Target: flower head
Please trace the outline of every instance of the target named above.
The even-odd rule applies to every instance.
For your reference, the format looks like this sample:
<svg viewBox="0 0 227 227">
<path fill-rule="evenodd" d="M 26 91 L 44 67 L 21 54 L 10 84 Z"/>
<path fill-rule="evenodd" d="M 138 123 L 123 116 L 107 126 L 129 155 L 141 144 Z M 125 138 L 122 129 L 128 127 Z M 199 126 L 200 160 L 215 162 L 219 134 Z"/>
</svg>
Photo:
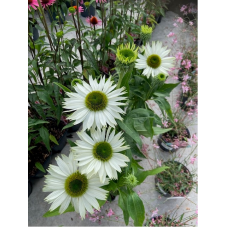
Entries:
<svg viewBox="0 0 227 227">
<path fill-rule="evenodd" d="M 191 20 L 189 23 L 190 26 L 193 26 L 193 22 Z"/>
<path fill-rule="evenodd" d="M 138 69 L 144 69 L 143 74 L 144 75 L 145 75 L 149 78 L 150 76 L 154 77 L 160 73 L 168 74 L 167 72 L 170 68 L 174 66 L 173 64 L 175 59 L 174 57 L 166 57 L 170 51 L 171 50 L 167 50 L 166 51 L 167 47 L 162 47 L 162 43 L 158 41 L 156 42 L 153 41 L 151 46 L 148 44 L 144 47 L 145 51 L 144 55 L 138 54 L 139 58 L 136 61 L 135 67 Z"/>
<path fill-rule="evenodd" d="M 38 0 L 28 0 L 28 8 L 30 11 L 30 7 L 31 7 L 36 10 L 38 8 L 35 8 L 39 6 L 39 5 L 37 1 Z"/>
<path fill-rule="evenodd" d="M 138 48 L 133 44 L 128 43 L 124 45 L 122 44 L 117 48 L 116 59 L 119 63 L 126 65 L 128 65 L 132 63 L 134 63 L 137 58 L 138 54 Z"/>
<path fill-rule="evenodd" d="M 157 163 L 159 167 L 160 166 L 161 168 L 162 162 L 162 161 L 157 159 Z"/>
<path fill-rule="evenodd" d="M 171 32 L 166 36 L 168 37 L 172 37 L 176 34 L 175 33 Z"/>
<path fill-rule="evenodd" d="M 138 181 L 136 177 L 132 174 L 128 174 L 127 178 L 126 176 L 125 178 L 125 182 L 128 186 L 135 187 L 137 185 Z"/>
<path fill-rule="evenodd" d="M 90 5 L 90 2 L 85 2 L 84 5 L 87 9 Z"/>
<path fill-rule="evenodd" d="M 194 163 L 196 159 L 197 158 L 191 157 L 190 160 L 190 164 L 194 164 Z"/>
<path fill-rule="evenodd" d="M 183 19 L 180 17 L 178 17 L 177 22 L 182 23 L 183 23 Z"/>
<path fill-rule="evenodd" d="M 129 161 L 128 157 L 118 152 L 126 150 L 130 147 L 123 144 L 125 143 L 123 138 L 121 138 L 123 133 L 121 132 L 115 135 L 115 129 L 110 133 L 111 128 L 109 127 L 107 131 L 104 127 L 101 132 L 100 130 L 97 131 L 91 131 L 91 137 L 85 132 L 79 132 L 77 133 L 80 139 L 76 141 L 77 146 L 71 148 L 74 153 L 75 159 L 79 161 L 79 165 L 81 168 L 81 172 L 89 175 L 87 176 L 91 176 L 94 174 L 98 173 L 101 182 L 105 182 L 106 178 L 106 175 L 108 175 L 110 179 L 118 179 L 117 171 L 121 173 L 121 167 L 127 166 L 126 162 L 130 162 Z"/>
<path fill-rule="evenodd" d="M 110 208 L 108 212 L 107 217 L 109 217 L 113 215 L 114 215 L 114 213 L 112 209 Z"/>
<path fill-rule="evenodd" d="M 49 6 L 55 3 L 56 0 L 40 0 L 41 4 L 44 9 L 48 6 Z"/>
<path fill-rule="evenodd" d="M 51 203 L 50 212 L 60 206 L 59 213 L 62 214 L 68 207 L 71 202 L 76 212 L 80 213 L 82 219 L 85 218 L 86 210 L 91 213 L 95 212 L 92 207 L 98 210 L 100 209 L 99 204 L 96 199 L 105 200 L 108 192 L 100 187 L 108 183 L 107 179 L 104 184 L 100 183 L 98 176 L 89 177 L 85 174 L 82 174 L 78 166 L 78 162 L 74 160 L 72 152 L 71 152 L 68 157 L 62 154 L 62 158 L 58 157 L 57 156 L 56 161 L 58 166 L 50 165 L 47 171 L 51 174 L 46 176 L 45 185 L 43 189 L 44 192 L 53 192 L 44 199 L 49 203 Z"/>
<path fill-rule="evenodd" d="M 106 0 L 96 0 L 96 3 L 99 3 L 97 2 L 102 3 L 106 3 Z"/>
<path fill-rule="evenodd" d="M 145 43 L 149 41 L 151 37 L 152 31 L 153 30 L 152 27 L 147 26 L 149 25 L 142 25 L 141 28 L 140 36 L 143 42 Z"/>
<path fill-rule="evenodd" d="M 68 9 L 70 13 L 69 16 L 72 15 L 73 12 L 74 16 L 77 12 L 81 13 L 79 12 L 84 12 L 84 10 L 82 6 L 79 6 L 79 8 L 77 11 L 77 6 L 71 6 L 73 7 L 69 7 L 69 9 Z"/>
<path fill-rule="evenodd" d="M 78 83 L 74 87 L 76 93 L 72 92 L 65 92 L 70 98 L 65 98 L 63 104 L 64 108 L 74 111 L 67 119 L 72 121 L 76 120 L 74 124 L 78 124 L 83 121 L 83 132 L 87 129 L 94 128 L 98 128 L 100 129 L 108 124 L 113 127 L 117 124 L 115 118 L 120 120 L 123 118 L 119 115 L 125 113 L 119 106 L 125 105 L 125 103 L 119 102 L 126 99 L 126 97 L 119 97 L 125 94 L 123 87 L 119 89 L 115 89 L 116 85 L 112 85 L 111 76 L 105 83 L 105 76 L 100 79 L 99 85 L 96 78 L 94 81 L 90 75 L 89 80 L 90 85 L 83 81 L 83 86 Z"/>
<path fill-rule="evenodd" d="M 102 25 L 102 20 L 101 20 L 94 16 L 93 15 L 90 19 L 90 17 L 86 18 L 86 22 L 88 23 L 93 27 Z"/>
</svg>

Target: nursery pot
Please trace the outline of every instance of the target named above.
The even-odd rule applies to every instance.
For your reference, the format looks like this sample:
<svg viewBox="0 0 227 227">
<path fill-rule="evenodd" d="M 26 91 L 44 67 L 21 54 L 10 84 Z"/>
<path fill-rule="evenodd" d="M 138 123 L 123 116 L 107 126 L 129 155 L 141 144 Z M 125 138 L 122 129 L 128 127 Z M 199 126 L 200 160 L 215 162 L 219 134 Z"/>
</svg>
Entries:
<svg viewBox="0 0 227 227">
<path fill-rule="evenodd" d="M 68 133 L 70 133 L 77 132 L 82 125 L 82 122 L 69 128 L 68 129 Z"/>
<path fill-rule="evenodd" d="M 82 8 L 83 6 L 84 12 L 81 12 L 81 16 L 84 17 L 88 17 L 95 16 L 95 9 L 93 5 L 90 5 L 87 9 L 84 4 L 81 4 Z"/>
<path fill-rule="evenodd" d="M 32 192 L 32 184 L 30 180 L 28 180 L 28 198 Z"/>
<path fill-rule="evenodd" d="M 45 170 L 46 171 L 49 166 L 49 164 L 51 164 L 52 153 L 50 150 L 50 154 L 47 158 L 42 165 Z M 38 169 L 37 170 L 37 171 L 35 175 L 34 176 L 30 176 L 31 179 L 35 179 L 44 177 L 45 174 L 46 176 L 47 172 L 45 173 L 41 171 Z"/>
<path fill-rule="evenodd" d="M 152 222 L 152 219 L 157 220 L 155 219 L 160 219 L 162 217 L 160 216 L 153 216 L 155 217 L 151 217 L 150 220 L 151 222 L 149 224 Z M 167 217 L 168 218 L 164 218 L 166 219 L 164 220 L 171 221 L 171 219 Z M 145 227 L 147 223 L 145 223 L 144 225 Z"/>
<path fill-rule="evenodd" d="M 78 6 L 77 5 L 77 0 L 72 0 L 72 5 L 71 4 L 71 0 L 68 2 L 69 1 L 65 2 L 68 8 L 72 6 Z"/>
<path fill-rule="evenodd" d="M 160 15 L 156 16 L 155 15 L 155 19 L 158 24 L 161 22 L 162 18 L 162 16 Z"/>
<path fill-rule="evenodd" d="M 171 143 L 166 141 L 164 137 L 163 138 L 163 134 L 160 134 L 158 138 L 158 141 L 157 142 L 160 147 L 163 151 L 169 152 L 173 153 L 171 152 L 176 152 L 180 147 L 176 149 L 175 149 L 170 145 L 174 145 Z M 188 136 L 189 139 L 191 136 L 189 131 L 187 127 L 186 129 Z"/>
<path fill-rule="evenodd" d="M 141 39 L 137 38 L 138 39 L 135 39 L 134 43 L 135 45 L 140 47 L 141 46 L 143 45 L 143 41 Z"/>
<path fill-rule="evenodd" d="M 161 186 L 158 181 L 157 176 L 155 176 L 155 184 L 156 188 L 160 194 L 161 194 L 165 197 L 180 197 L 178 196 L 173 196 L 168 192 L 164 190 Z M 168 161 L 170 162 L 174 162 L 182 165 L 182 169 L 183 168 L 189 171 L 190 175 L 191 175 L 191 174 L 187 167 L 181 163 L 176 161 Z M 184 194 L 187 195 L 191 192 L 190 191 L 186 193 Z M 165 163 L 164 161 L 163 166 Z"/>
<path fill-rule="evenodd" d="M 48 11 L 47 10 L 49 18 L 52 24 L 53 20 L 59 21 L 60 19 L 60 23 L 63 24 L 64 24 L 65 19 L 65 15 L 61 7 L 60 6 L 60 10 L 63 17 L 63 20 L 62 17 L 55 11 L 51 11 L 50 9 L 50 12 Z M 56 19 L 56 16 L 59 16 L 59 20 Z M 56 23 L 59 24 L 59 22 Z"/>
<path fill-rule="evenodd" d="M 33 29 L 33 40 L 36 41 L 39 37 L 38 29 L 36 27 L 32 27 Z"/>
</svg>

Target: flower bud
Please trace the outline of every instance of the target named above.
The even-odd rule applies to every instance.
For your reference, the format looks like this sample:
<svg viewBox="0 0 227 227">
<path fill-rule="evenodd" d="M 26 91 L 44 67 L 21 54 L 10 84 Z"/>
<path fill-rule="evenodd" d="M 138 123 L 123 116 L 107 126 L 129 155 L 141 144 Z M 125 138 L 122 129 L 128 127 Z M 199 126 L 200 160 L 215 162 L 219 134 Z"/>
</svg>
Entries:
<svg viewBox="0 0 227 227">
<path fill-rule="evenodd" d="M 132 174 L 128 174 L 127 178 L 126 176 L 125 178 L 125 182 L 128 186 L 135 187 L 137 185 L 138 181 L 136 177 Z"/>
<path fill-rule="evenodd" d="M 54 17 L 58 20 L 59 18 L 59 16 Z"/>
<path fill-rule="evenodd" d="M 71 81 L 71 85 L 72 87 L 76 86 L 76 83 L 78 83 L 82 85 L 83 84 L 81 80 L 79 79 L 74 79 Z"/>
<path fill-rule="evenodd" d="M 56 33 L 56 37 L 59 39 L 63 37 L 63 31 L 60 31 Z"/>
<path fill-rule="evenodd" d="M 68 9 L 70 13 L 73 13 L 71 14 L 75 13 L 75 8 L 73 7 L 69 7 L 69 9 Z"/>
<path fill-rule="evenodd" d="M 89 2 L 85 2 L 84 4 L 87 9 L 90 5 L 90 3 Z"/>
</svg>

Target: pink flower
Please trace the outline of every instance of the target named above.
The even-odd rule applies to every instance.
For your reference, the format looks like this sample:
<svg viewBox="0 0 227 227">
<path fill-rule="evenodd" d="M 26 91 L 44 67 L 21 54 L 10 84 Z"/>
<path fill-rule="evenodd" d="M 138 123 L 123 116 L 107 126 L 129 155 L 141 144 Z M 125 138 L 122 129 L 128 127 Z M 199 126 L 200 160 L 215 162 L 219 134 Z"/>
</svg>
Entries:
<svg viewBox="0 0 227 227">
<path fill-rule="evenodd" d="M 81 5 L 84 4 L 83 0 L 80 0 L 79 2 Z"/>
<path fill-rule="evenodd" d="M 161 167 L 162 161 L 157 159 L 157 165 Z"/>
<path fill-rule="evenodd" d="M 175 80 L 178 80 L 179 79 L 178 76 L 173 76 L 174 81 Z"/>
<path fill-rule="evenodd" d="M 153 146 L 154 147 L 158 149 L 160 147 L 154 143 Z"/>
<path fill-rule="evenodd" d="M 35 104 L 40 104 L 40 102 L 39 101 L 35 101 Z"/>
<path fill-rule="evenodd" d="M 173 32 L 170 32 L 167 36 L 167 37 L 171 37 L 175 35 Z"/>
<path fill-rule="evenodd" d="M 137 193 L 139 197 L 141 196 L 141 192 L 139 190 Z"/>
<path fill-rule="evenodd" d="M 92 18 L 87 17 L 89 18 L 86 18 L 86 22 L 89 23 L 90 23 L 90 25 L 94 27 L 94 26 L 101 25 L 102 25 L 102 20 L 101 20 L 94 16 L 90 17 Z"/>
<path fill-rule="evenodd" d="M 186 84 L 186 82 L 184 81 L 181 83 L 184 87 Z"/>
<path fill-rule="evenodd" d="M 177 122 L 178 122 L 178 119 L 175 118 L 174 121 Z"/>
<path fill-rule="evenodd" d="M 180 148 L 176 145 L 171 145 L 171 147 L 175 148 L 173 149 L 177 149 Z"/>
<path fill-rule="evenodd" d="M 187 81 L 189 78 L 188 74 L 186 75 L 184 75 L 183 78 L 184 81 Z"/>
<path fill-rule="evenodd" d="M 196 37 L 193 37 L 193 41 L 196 41 Z"/>
<path fill-rule="evenodd" d="M 182 59 L 183 53 L 179 52 L 175 55 L 177 61 L 178 60 L 182 60 L 183 58 Z"/>
<path fill-rule="evenodd" d="M 179 106 L 179 104 L 177 103 L 173 106 L 176 108 L 180 107 Z"/>
<path fill-rule="evenodd" d="M 106 3 L 106 0 L 96 0 L 96 3 L 99 3 L 97 2 L 102 3 Z"/>
<path fill-rule="evenodd" d="M 39 6 L 39 5 L 37 1 L 38 0 L 28 0 L 28 8 L 31 12 L 30 7 L 31 7 L 36 10 L 38 8 L 35 8 Z"/>
<path fill-rule="evenodd" d="M 177 22 L 182 23 L 183 23 L 183 19 L 180 17 L 178 17 Z"/>
<path fill-rule="evenodd" d="M 113 215 L 114 215 L 114 213 L 112 209 L 110 208 L 108 213 L 107 216 L 109 217 Z"/>
<path fill-rule="evenodd" d="M 168 127 L 168 122 L 166 121 L 162 121 L 163 126 L 166 128 Z"/>
<path fill-rule="evenodd" d="M 118 220 L 119 219 L 116 215 L 115 219 Z"/>
<path fill-rule="evenodd" d="M 192 26 L 193 24 L 192 20 L 191 22 L 190 20 L 189 25 Z"/>
<path fill-rule="evenodd" d="M 177 27 L 179 26 L 175 23 L 174 22 L 173 26 Z"/>
<path fill-rule="evenodd" d="M 46 7 L 54 4 L 56 0 L 42 0 L 40 1 L 43 8 L 45 9 Z"/>
<path fill-rule="evenodd" d="M 177 43 L 177 38 L 174 38 L 173 40 L 173 44 Z"/>
<path fill-rule="evenodd" d="M 150 217 L 153 217 L 157 215 L 158 211 L 157 207 L 155 208 L 157 209 L 152 212 L 152 216 Z"/>
<path fill-rule="evenodd" d="M 186 59 L 186 60 L 183 61 L 182 65 L 185 65 L 186 70 L 187 69 L 191 68 L 192 64 L 191 66 L 191 60 Z"/>
<path fill-rule="evenodd" d="M 180 10 L 182 12 L 188 7 L 185 5 L 183 5 Z"/>
<path fill-rule="evenodd" d="M 192 138 L 196 140 L 198 140 L 198 136 L 197 138 L 196 134 L 193 134 Z"/>
<path fill-rule="evenodd" d="M 197 158 L 191 157 L 190 160 L 190 164 L 194 164 L 194 163 L 196 159 Z"/>
<path fill-rule="evenodd" d="M 156 224 L 156 221 L 155 223 L 154 218 L 152 218 L 152 223 L 155 224 Z"/>
<path fill-rule="evenodd" d="M 184 93 L 188 92 L 189 91 L 189 87 L 187 86 L 182 86 L 183 92 Z"/>
<path fill-rule="evenodd" d="M 147 144 L 142 144 L 142 152 L 146 153 L 148 151 L 149 145 Z"/>
</svg>

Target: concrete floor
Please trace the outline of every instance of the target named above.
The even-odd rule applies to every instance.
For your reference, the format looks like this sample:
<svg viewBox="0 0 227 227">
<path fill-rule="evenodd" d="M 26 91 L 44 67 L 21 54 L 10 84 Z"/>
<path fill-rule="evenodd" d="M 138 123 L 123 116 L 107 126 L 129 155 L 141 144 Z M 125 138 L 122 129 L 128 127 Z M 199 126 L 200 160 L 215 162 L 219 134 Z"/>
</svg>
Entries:
<svg viewBox="0 0 227 227">
<path fill-rule="evenodd" d="M 50 193 L 41 192 L 44 184 L 44 178 L 33 181 L 33 190 L 28 200 L 28 225 L 31 226 L 102 226 L 125 226 L 121 209 L 117 205 L 118 200 L 117 196 L 114 202 L 104 204 L 101 212 L 104 217 L 100 223 L 96 222 L 92 222 L 87 219 L 82 221 L 77 213 L 74 212 L 68 213 L 58 216 L 47 218 L 43 218 L 42 215 L 47 212 L 50 206 L 48 203 L 44 202 L 44 198 Z M 152 212 L 157 207 L 159 211 L 158 214 L 163 214 L 180 206 L 179 210 L 176 213 L 180 215 L 184 212 L 192 212 L 189 214 L 194 214 L 197 207 L 197 193 L 193 191 L 188 195 L 188 198 L 172 199 L 160 198 L 160 194 L 155 189 L 154 180 L 154 176 L 148 176 L 144 183 L 134 189 L 136 192 L 141 191 L 141 198 L 144 202 L 146 213 L 146 218 L 150 217 Z M 173 26 L 174 20 L 178 15 L 172 12 L 168 11 L 165 18 L 163 18 L 160 24 L 158 24 L 153 32 L 151 40 L 159 40 L 170 47 L 173 51 L 173 53 L 180 49 L 182 44 L 188 44 L 191 42 L 189 37 L 186 33 L 182 35 L 180 29 Z M 151 169 L 151 164 L 154 168 L 156 159 L 162 159 L 165 161 L 171 159 L 172 156 L 177 155 L 177 160 L 181 160 L 192 152 L 192 148 L 179 149 L 175 154 L 171 155 L 158 149 L 149 150 L 149 159 L 144 159 L 140 164 L 146 170 Z M 174 34 L 181 34 L 182 38 L 178 40 L 178 42 L 175 47 L 171 45 L 172 39 L 167 37 L 167 34 L 174 29 Z M 169 101 L 173 107 L 180 91 L 179 85 L 171 94 Z M 188 127 L 191 133 L 197 133 L 197 118 L 195 117 L 190 123 Z M 115 215 L 109 218 L 106 215 L 110 207 L 114 211 Z M 69 144 L 67 144 L 61 153 L 68 155 L 69 151 Z M 188 165 L 189 170 L 192 170 L 197 167 L 197 160 L 194 165 Z M 56 164 L 55 157 L 58 155 L 53 155 L 52 164 Z M 75 140 L 78 138 L 75 132 L 71 140 Z M 133 222 L 131 220 L 128 226 L 133 226 Z M 68 37 L 72 37 L 73 34 L 68 33 Z M 173 82 L 173 80 L 169 78 L 169 82 Z M 197 148 L 194 153 L 197 153 Z M 117 216 L 118 220 L 115 220 Z M 194 225 L 195 221 L 193 221 Z"/>
</svg>

